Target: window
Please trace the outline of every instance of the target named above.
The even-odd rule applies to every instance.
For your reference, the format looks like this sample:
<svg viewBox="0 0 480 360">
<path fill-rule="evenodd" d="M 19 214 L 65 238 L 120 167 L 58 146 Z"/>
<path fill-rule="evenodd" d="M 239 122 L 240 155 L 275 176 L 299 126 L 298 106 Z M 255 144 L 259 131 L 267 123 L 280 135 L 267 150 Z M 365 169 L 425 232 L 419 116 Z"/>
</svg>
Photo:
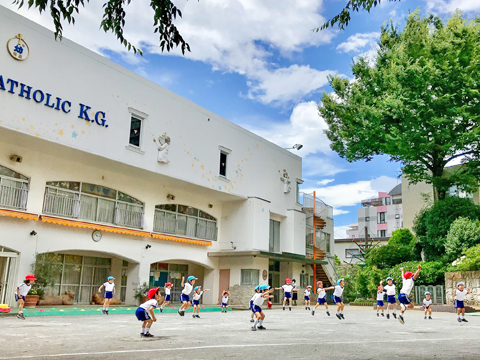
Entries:
<svg viewBox="0 0 480 360">
<path fill-rule="evenodd" d="M 346 249 L 345 252 L 345 257 L 347 258 L 351 258 L 355 257 L 360 256 L 360 249 L 356 248 L 358 249 Z"/>
<path fill-rule="evenodd" d="M 136 110 L 132 108 L 129 108 L 130 116 L 130 123 L 129 142 L 127 148 L 128 148 L 137 152 L 143 153 L 143 151 L 140 151 L 142 147 L 143 136 L 144 126 L 145 126 L 144 122 L 148 117 L 148 115 L 140 111 Z"/>
<path fill-rule="evenodd" d="M 400 214 L 395 214 L 395 219 L 400 219 Z"/>
<path fill-rule="evenodd" d="M 259 281 L 259 270 L 251 269 L 242 269 L 241 272 L 241 285 L 258 285 Z"/>
<path fill-rule="evenodd" d="M 385 223 L 385 217 L 386 213 L 385 212 L 381 212 L 376 215 L 378 215 L 377 222 L 378 224 L 382 224 Z"/>
<path fill-rule="evenodd" d="M 280 221 L 270 220 L 270 224 L 269 245 L 269 251 L 272 252 L 280 252 Z"/>
<path fill-rule="evenodd" d="M 369 222 L 370 221 L 370 217 L 365 217 L 365 222 Z"/>
<path fill-rule="evenodd" d="M 43 213 L 74 218 L 103 223 L 107 223 L 134 228 L 143 228 L 143 216 L 144 204 L 138 200 L 122 192 L 102 186 L 87 183 L 55 181 L 56 182 L 47 182 Z"/>
<path fill-rule="evenodd" d="M 326 244 L 326 253 L 330 253 L 331 249 L 330 248 L 330 243 L 331 239 L 330 234 L 325 234 Z"/>
<path fill-rule="evenodd" d="M 28 187 L 29 183 L 28 178 L 14 171 L 0 165 L 0 206 L 10 208 L 18 209 L 22 210 L 26 210 L 27 201 L 28 195 Z"/>
<path fill-rule="evenodd" d="M 391 205 L 391 198 L 389 197 L 384 198 L 382 199 L 383 205 Z"/>
<path fill-rule="evenodd" d="M 377 233 L 377 237 L 386 237 L 386 230 L 378 230 Z"/>
<path fill-rule="evenodd" d="M 217 235 L 216 218 L 198 209 L 186 205 L 174 204 L 167 204 L 163 205 L 158 205 L 155 207 L 154 226 L 154 231 L 162 233 L 169 233 L 210 240 L 217 240 Z"/>
<path fill-rule="evenodd" d="M 222 176 L 226 177 L 227 164 L 227 160 L 228 154 L 222 151 L 220 153 L 220 167 L 219 174 Z"/>
</svg>

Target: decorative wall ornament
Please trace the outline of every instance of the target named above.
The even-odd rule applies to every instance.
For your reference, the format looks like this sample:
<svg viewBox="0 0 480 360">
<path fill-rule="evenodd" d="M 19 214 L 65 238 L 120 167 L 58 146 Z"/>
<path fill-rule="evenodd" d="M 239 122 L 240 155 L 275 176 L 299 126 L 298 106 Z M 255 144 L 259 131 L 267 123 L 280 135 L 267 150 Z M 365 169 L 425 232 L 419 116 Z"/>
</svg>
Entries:
<svg viewBox="0 0 480 360">
<path fill-rule="evenodd" d="M 284 182 L 284 193 L 286 194 L 290 192 L 291 191 L 291 187 L 289 187 L 289 185 L 291 182 L 289 178 L 289 176 L 286 170 L 287 169 L 283 169 L 283 174 L 280 178 L 281 181 Z"/>
<path fill-rule="evenodd" d="M 158 148 L 158 152 L 157 161 L 163 163 L 167 163 L 169 162 L 168 155 L 170 143 L 171 141 L 169 135 L 168 137 L 166 133 L 163 133 L 162 135 L 158 137 L 158 142 L 157 146 Z M 155 143 L 156 139 L 154 139 Z"/>
<path fill-rule="evenodd" d="M 29 55 L 29 48 L 22 36 L 22 34 L 19 34 L 14 37 L 8 40 L 7 45 L 7 49 L 9 53 L 15 60 L 22 61 L 27 59 Z"/>
</svg>

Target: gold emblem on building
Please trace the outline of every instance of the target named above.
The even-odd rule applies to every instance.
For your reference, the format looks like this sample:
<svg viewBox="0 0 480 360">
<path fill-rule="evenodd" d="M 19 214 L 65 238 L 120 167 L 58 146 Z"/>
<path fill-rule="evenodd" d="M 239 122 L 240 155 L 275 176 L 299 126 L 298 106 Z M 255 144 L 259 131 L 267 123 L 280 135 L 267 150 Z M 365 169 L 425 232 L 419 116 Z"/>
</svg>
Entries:
<svg viewBox="0 0 480 360">
<path fill-rule="evenodd" d="M 7 42 L 7 49 L 9 53 L 15 60 L 22 61 L 27 59 L 29 55 L 29 48 L 27 44 L 22 36 L 22 34 L 18 34 Z"/>
</svg>

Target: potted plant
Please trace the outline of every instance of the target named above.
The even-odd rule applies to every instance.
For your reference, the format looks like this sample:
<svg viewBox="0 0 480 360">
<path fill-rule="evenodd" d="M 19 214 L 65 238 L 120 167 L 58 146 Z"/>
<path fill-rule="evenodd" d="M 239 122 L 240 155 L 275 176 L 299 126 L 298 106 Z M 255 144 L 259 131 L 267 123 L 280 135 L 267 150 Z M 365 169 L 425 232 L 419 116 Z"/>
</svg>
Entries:
<svg viewBox="0 0 480 360">
<path fill-rule="evenodd" d="M 148 286 L 147 282 L 142 283 L 144 284 L 139 284 L 135 290 L 134 293 L 134 297 L 137 301 L 140 304 L 148 300 L 147 294 L 149 289 L 149 284 Z"/>
<path fill-rule="evenodd" d="M 32 288 L 25 297 L 25 303 L 24 307 L 27 308 L 35 308 L 38 301 L 44 294 L 44 290 L 39 288 Z"/>
<path fill-rule="evenodd" d="M 32 288 L 26 296 L 25 307 L 30 308 L 34 308 L 38 302 L 40 298 L 43 298 L 46 288 L 53 286 L 62 270 L 62 265 L 58 263 L 58 254 L 40 254 L 36 253 L 35 260 L 31 265 L 31 271 L 37 278 L 37 282 L 33 284 Z"/>
</svg>

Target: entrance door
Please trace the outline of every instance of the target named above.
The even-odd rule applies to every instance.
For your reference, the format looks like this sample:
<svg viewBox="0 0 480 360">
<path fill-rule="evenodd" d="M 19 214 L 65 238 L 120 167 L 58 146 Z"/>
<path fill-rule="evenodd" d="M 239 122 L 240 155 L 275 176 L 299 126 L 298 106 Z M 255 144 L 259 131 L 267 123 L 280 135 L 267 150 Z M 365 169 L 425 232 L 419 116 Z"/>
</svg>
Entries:
<svg viewBox="0 0 480 360">
<path fill-rule="evenodd" d="M 1 251 L 7 249 L 0 248 L 0 304 L 3 304 L 13 302 L 13 297 L 15 286 L 14 282 L 17 256 L 19 256 L 15 253 Z"/>
<path fill-rule="evenodd" d="M 229 289 L 230 277 L 230 269 L 220 269 L 219 276 L 219 288 L 218 303 L 220 304 L 221 302 L 222 294 L 224 290 L 228 290 Z"/>
</svg>

